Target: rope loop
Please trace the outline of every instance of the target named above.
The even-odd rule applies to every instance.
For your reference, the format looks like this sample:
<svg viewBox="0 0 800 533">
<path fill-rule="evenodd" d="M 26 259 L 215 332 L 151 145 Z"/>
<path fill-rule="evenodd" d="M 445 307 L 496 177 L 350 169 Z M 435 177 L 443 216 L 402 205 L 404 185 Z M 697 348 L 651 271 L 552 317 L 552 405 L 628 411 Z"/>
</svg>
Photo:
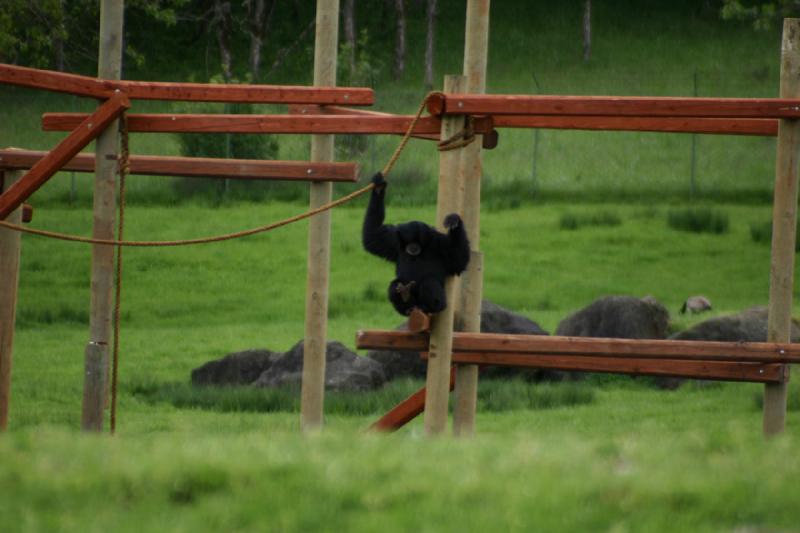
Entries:
<svg viewBox="0 0 800 533">
<path fill-rule="evenodd" d="M 449 151 L 464 147 L 472 143 L 476 138 L 474 128 L 474 117 L 468 114 L 465 118 L 465 124 L 462 129 L 447 139 L 438 142 L 437 146 L 439 151 Z"/>
</svg>

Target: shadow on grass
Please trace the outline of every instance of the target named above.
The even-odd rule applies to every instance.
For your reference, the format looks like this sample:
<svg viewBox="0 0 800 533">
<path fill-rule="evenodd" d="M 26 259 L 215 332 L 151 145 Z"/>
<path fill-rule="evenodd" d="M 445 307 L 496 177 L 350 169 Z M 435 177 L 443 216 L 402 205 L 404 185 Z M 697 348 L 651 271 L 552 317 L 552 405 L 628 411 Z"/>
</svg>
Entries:
<svg viewBox="0 0 800 533">
<path fill-rule="evenodd" d="M 128 389 L 131 394 L 149 403 L 167 403 L 182 409 L 198 409 L 225 412 L 300 412 L 300 390 L 295 387 L 274 388 L 193 386 L 187 383 L 163 383 L 142 381 L 130 385 Z M 524 409 L 544 409 L 593 403 L 596 392 L 591 385 L 583 383 L 538 384 L 515 380 L 506 381 L 492 380 L 482 380 L 479 385 L 478 398 L 478 410 L 482 412 L 493 412 Z M 407 379 L 393 380 L 380 390 L 368 392 L 327 392 L 325 398 L 325 411 L 329 414 L 360 416 L 383 414 L 423 386 L 421 381 Z"/>
</svg>

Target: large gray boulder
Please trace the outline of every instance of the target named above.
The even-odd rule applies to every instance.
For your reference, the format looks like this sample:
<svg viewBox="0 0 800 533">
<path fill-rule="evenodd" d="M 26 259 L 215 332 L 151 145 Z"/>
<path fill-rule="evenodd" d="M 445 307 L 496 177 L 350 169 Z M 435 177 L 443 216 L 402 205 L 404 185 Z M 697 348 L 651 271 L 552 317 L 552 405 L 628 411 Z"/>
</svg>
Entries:
<svg viewBox="0 0 800 533">
<path fill-rule="evenodd" d="M 649 296 L 642 298 L 620 295 L 603 297 L 567 317 L 559 323 L 555 335 L 582 337 L 640 339 L 663 339 L 667 337 L 669 322 L 669 311 L 654 298 Z M 665 389 L 675 389 L 683 382 L 682 378 L 660 377 L 652 378 L 657 387 Z M 579 378 L 582 373 L 574 373 L 572 377 Z"/>
<path fill-rule="evenodd" d="M 481 332 L 493 333 L 544 335 L 548 334 L 535 322 L 522 315 L 513 312 L 491 302 L 484 300 L 481 307 Z M 370 350 L 367 354 L 368 358 L 374 359 L 382 364 L 388 380 L 400 377 L 424 378 L 426 374 L 426 362 L 422 360 L 418 352 L 400 351 Z M 482 374 L 488 377 L 498 377 L 510 375 L 529 374 L 535 379 L 539 379 L 546 374 L 538 370 L 494 367 L 490 368 L 486 367 Z M 396 330 L 407 330 L 407 321 L 396 328 Z"/>
<path fill-rule="evenodd" d="M 380 363 L 365 357 L 361 357 L 349 350 L 343 345 L 337 341 L 327 342 L 326 356 L 325 389 L 333 391 L 367 391 L 380 388 L 386 381 L 385 373 Z M 302 340 L 278 359 L 253 382 L 254 386 L 261 387 L 300 386 L 302 379 L 304 345 Z"/>
<path fill-rule="evenodd" d="M 630 296 L 608 296 L 599 299 L 582 309 L 572 314 L 560 322 L 555 335 L 564 336 L 593 337 L 639 339 L 663 339 L 667 337 L 669 321 L 669 313 L 666 308 L 652 297 L 638 298 Z"/>
<path fill-rule="evenodd" d="M 254 349 L 229 354 L 223 358 L 205 363 L 191 372 L 191 382 L 195 385 L 212 385 L 219 386 L 248 385 L 254 381 L 277 360 L 284 354 L 266 350 Z"/>
<path fill-rule="evenodd" d="M 767 342 L 767 333 L 768 311 L 765 306 L 755 306 L 736 314 L 716 317 L 703 321 L 688 329 L 672 335 L 669 339 L 680 340 L 721 341 Z M 791 326 L 791 342 L 800 342 L 800 325 L 793 320 Z"/>
</svg>

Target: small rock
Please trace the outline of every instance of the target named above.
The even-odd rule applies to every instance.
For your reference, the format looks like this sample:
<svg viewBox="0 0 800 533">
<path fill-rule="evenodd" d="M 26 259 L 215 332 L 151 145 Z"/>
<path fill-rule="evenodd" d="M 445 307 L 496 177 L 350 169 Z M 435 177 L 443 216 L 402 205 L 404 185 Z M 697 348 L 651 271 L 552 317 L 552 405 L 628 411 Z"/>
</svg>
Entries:
<svg viewBox="0 0 800 533">
<path fill-rule="evenodd" d="M 681 315 L 687 312 L 691 314 L 701 313 L 713 309 L 709 299 L 700 295 L 689 297 L 683 304 L 680 310 Z"/>
</svg>

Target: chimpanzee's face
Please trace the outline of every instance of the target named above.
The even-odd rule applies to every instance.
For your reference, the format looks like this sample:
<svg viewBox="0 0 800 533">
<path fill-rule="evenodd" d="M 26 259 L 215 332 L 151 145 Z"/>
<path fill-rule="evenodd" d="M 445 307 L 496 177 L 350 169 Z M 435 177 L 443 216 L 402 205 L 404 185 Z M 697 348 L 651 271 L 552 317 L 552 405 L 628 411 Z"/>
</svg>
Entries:
<svg viewBox="0 0 800 533">
<path fill-rule="evenodd" d="M 418 256 L 422 253 L 428 243 L 431 229 L 428 225 L 417 221 L 414 221 L 399 225 L 397 228 L 400 244 L 402 251 L 406 254 L 413 257 Z"/>
</svg>

